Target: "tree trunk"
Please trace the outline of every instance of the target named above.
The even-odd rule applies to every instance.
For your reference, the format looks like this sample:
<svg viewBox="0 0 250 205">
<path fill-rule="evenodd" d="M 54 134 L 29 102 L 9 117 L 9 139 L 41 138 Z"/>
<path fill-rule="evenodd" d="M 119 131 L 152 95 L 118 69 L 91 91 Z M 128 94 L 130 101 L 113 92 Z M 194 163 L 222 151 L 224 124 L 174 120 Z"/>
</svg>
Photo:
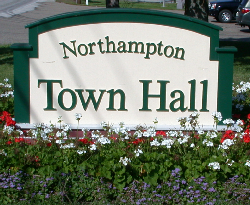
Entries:
<svg viewBox="0 0 250 205">
<path fill-rule="evenodd" d="M 119 0 L 106 0 L 106 8 L 119 8 Z"/>
<path fill-rule="evenodd" d="M 208 6 L 208 0 L 185 0 L 185 15 L 200 19 L 208 22 L 208 15 L 209 11 Z"/>
<path fill-rule="evenodd" d="M 76 0 L 76 4 L 81 4 L 81 0 Z"/>
</svg>

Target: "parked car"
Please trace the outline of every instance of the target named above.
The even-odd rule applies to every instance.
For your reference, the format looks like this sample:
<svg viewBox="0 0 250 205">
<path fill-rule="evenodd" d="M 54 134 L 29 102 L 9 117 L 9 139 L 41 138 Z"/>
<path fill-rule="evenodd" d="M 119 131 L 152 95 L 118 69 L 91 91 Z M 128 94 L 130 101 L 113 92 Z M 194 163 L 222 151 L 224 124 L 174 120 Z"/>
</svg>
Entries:
<svg viewBox="0 0 250 205">
<path fill-rule="evenodd" d="M 237 21 L 239 25 L 244 26 L 248 26 L 250 30 L 250 0 L 243 0 L 241 4 L 239 5 L 237 14 L 236 18 L 236 22 Z"/>
<path fill-rule="evenodd" d="M 232 21 L 230 20 L 236 19 L 236 15 L 238 7 L 240 4 L 242 0 L 219 0 L 217 1 L 211 1 L 209 4 L 209 14 L 210 16 L 214 16 L 216 20 L 221 22 L 224 23 L 228 23 Z"/>
</svg>

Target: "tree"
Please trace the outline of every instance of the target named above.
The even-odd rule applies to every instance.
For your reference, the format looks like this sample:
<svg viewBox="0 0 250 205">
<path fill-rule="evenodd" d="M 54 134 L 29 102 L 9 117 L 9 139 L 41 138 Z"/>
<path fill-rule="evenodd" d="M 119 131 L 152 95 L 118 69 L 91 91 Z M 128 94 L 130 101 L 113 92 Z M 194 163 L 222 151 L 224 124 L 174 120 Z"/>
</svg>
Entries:
<svg viewBox="0 0 250 205">
<path fill-rule="evenodd" d="M 106 0 L 106 8 L 119 8 L 119 0 Z"/>
<path fill-rule="evenodd" d="M 208 6 L 208 0 L 185 0 L 185 15 L 200 19 L 208 22 L 208 15 L 209 11 Z"/>
</svg>

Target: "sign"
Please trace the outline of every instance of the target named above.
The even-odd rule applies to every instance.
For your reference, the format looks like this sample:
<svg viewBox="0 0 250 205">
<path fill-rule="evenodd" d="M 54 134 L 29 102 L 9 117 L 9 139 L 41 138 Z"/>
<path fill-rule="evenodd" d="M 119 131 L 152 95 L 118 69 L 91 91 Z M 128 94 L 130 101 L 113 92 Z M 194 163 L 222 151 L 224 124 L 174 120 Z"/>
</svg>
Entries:
<svg viewBox="0 0 250 205">
<path fill-rule="evenodd" d="M 174 127 L 178 126 L 177 118 L 187 116 L 194 112 L 198 112 L 200 124 L 204 126 L 212 126 L 214 122 L 210 114 L 216 111 L 221 112 L 224 118 L 231 118 L 231 108 L 233 65 L 233 58 L 234 48 L 219 48 L 219 32 L 221 28 L 205 22 L 185 16 L 171 13 L 147 10 L 117 9 L 105 9 L 101 10 L 92 10 L 68 13 L 44 19 L 26 26 L 29 30 L 29 44 L 17 44 L 11 45 L 14 51 L 15 95 L 15 118 L 18 123 L 56 122 L 59 116 L 63 117 L 65 123 L 76 124 L 75 113 L 81 113 L 83 117 L 80 122 L 84 127 L 97 128 L 102 121 L 118 124 L 124 122 L 132 128 L 140 124 L 151 125 L 156 117 L 161 128 Z"/>
</svg>

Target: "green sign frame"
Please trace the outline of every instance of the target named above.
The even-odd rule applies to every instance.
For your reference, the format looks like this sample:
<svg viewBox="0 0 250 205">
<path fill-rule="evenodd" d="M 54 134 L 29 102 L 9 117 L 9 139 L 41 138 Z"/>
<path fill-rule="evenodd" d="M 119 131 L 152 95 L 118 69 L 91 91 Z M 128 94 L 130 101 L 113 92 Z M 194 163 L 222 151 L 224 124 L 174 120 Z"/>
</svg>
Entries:
<svg viewBox="0 0 250 205">
<path fill-rule="evenodd" d="M 15 107 L 15 120 L 19 123 L 30 123 L 30 110 L 29 106 L 30 102 L 30 90 L 29 59 L 38 57 L 38 35 L 42 33 L 61 28 L 82 25 L 101 23 L 124 22 L 128 22 L 163 25 L 179 28 L 196 32 L 203 35 L 210 37 L 210 61 L 219 61 L 219 65 L 217 103 L 217 111 L 222 113 L 223 118 L 231 118 L 231 111 L 232 107 L 231 103 L 232 97 L 232 91 L 233 69 L 234 54 L 237 50 L 236 48 L 232 47 L 219 48 L 219 32 L 222 28 L 206 22 L 190 17 L 173 13 L 160 11 L 132 9 L 99 9 L 97 10 L 88 10 L 66 13 L 46 18 L 30 24 L 25 27 L 29 29 L 29 43 L 25 44 L 16 43 L 11 46 L 14 53 L 14 85 Z"/>
</svg>

